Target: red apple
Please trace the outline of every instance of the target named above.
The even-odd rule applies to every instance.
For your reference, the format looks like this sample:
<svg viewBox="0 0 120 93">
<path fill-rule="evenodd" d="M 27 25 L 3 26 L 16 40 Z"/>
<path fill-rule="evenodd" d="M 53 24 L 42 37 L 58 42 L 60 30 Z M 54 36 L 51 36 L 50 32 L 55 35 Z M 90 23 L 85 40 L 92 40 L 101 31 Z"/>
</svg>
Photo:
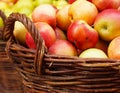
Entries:
<svg viewBox="0 0 120 93">
<path fill-rule="evenodd" d="M 98 31 L 100 38 L 106 41 L 110 41 L 116 37 L 120 35 L 120 20 L 119 22 L 120 18 L 120 11 L 119 11 L 116 9 L 106 9 L 104 10 L 97 15 L 99 16 L 97 16 L 95 21 L 94 24 L 94 30 L 95 28 L 97 32 Z"/>
<path fill-rule="evenodd" d="M 87 0 L 90 2 L 92 2 L 92 0 Z"/>
<path fill-rule="evenodd" d="M 95 46 L 95 48 L 96 48 L 103 50 L 107 55 L 108 43 L 108 42 L 103 41 L 105 40 L 99 39 Z"/>
<path fill-rule="evenodd" d="M 68 0 L 68 3 L 71 4 L 77 0 Z"/>
<path fill-rule="evenodd" d="M 54 29 L 56 34 L 56 39 L 61 39 L 66 40 L 67 39 L 66 34 L 59 28 L 57 27 Z"/>
<path fill-rule="evenodd" d="M 84 21 L 80 20 L 76 20 L 78 21 L 74 21 L 73 24 L 72 22 L 68 29 L 67 34 L 68 40 L 69 40 L 74 43 L 77 47 L 78 48 L 81 50 L 84 50 L 88 48 L 94 47 L 98 41 L 98 32 L 90 26 Z"/>
<path fill-rule="evenodd" d="M 71 20 L 69 18 L 68 14 L 68 10 L 70 6 L 71 5 L 66 5 L 66 6 L 62 8 L 57 12 L 56 17 L 57 22 L 57 26 L 64 31 L 67 31 L 69 24 L 70 26 Z"/>
<path fill-rule="evenodd" d="M 120 5 L 118 8 L 118 11 L 120 11 Z"/>
<path fill-rule="evenodd" d="M 86 21 L 89 25 L 92 25 L 93 24 L 96 17 L 98 13 L 98 11 L 95 5 L 92 3 L 86 0 L 78 0 L 73 3 L 71 5 L 68 12 L 69 16 L 71 20 L 71 21 L 78 20 L 82 20 Z"/>
<path fill-rule="evenodd" d="M 74 56 L 77 56 L 77 51 L 75 47 L 76 46 L 71 45 L 73 44 L 66 40 L 56 40 L 56 42 L 52 45 L 50 47 L 48 51 L 49 54 L 60 55 Z"/>
<path fill-rule="evenodd" d="M 120 0 L 92 0 L 92 3 L 95 4 L 98 9 L 98 10 L 102 11 L 102 10 L 110 8 L 117 9 L 120 5 Z"/>
<path fill-rule="evenodd" d="M 32 19 L 34 23 L 39 22 L 46 22 L 53 27 L 56 27 L 56 8 L 54 8 L 52 4 L 42 4 L 38 6 L 33 10 L 32 15 Z"/>
<path fill-rule="evenodd" d="M 45 42 L 45 45 L 49 48 L 56 40 L 56 36 L 55 32 L 51 26 L 44 22 L 38 22 L 36 23 L 35 24 L 35 25 L 39 32 L 41 36 Z M 36 46 L 33 39 L 29 33 L 27 33 L 26 36 L 26 44 L 27 44 L 29 48 L 36 48 Z"/>
</svg>

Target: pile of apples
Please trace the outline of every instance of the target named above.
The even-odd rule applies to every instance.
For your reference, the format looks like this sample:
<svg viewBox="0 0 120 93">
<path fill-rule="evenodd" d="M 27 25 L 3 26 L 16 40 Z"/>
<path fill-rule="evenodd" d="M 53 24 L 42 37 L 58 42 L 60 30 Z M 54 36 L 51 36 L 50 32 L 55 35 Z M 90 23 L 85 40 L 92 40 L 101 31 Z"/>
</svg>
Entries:
<svg viewBox="0 0 120 93">
<path fill-rule="evenodd" d="M 28 17 L 31 18 L 31 14 L 32 14 L 34 8 L 42 4 L 51 4 L 60 9 L 61 8 L 65 5 L 66 5 L 69 3 L 65 0 L 0 0 L 0 10 L 1 10 L 6 14 L 4 15 L 9 16 L 11 13 L 16 12 L 24 14 Z M 2 20 L 0 17 L 0 27 L 3 27 L 4 25 Z"/>
<path fill-rule="evenodd" d="M 73 56 L 77 56 L 81 58 L 109 58 L 120 59 L 120 0 L 68 0 L 68 4 L 67 4 L 61 8 L 60 9 L 58 8 L 52 4 L 43 4 L 39 5 L 33 9 L 31 16 L 31 19 L 35 25 L 44 41 L 46 46 L 48 50 L 48 54 L 61 55 Z M 27 30 L 27 29 L 23 28 L 26 30 L 22 30 L 21 36 L 17 35 L 15 35 L 16 39 L 17 37 L 21 43 L 21 44 L 25 45 L 30 48 L 35 49 L 36 45 L 32 37 Z"/>
</svg>

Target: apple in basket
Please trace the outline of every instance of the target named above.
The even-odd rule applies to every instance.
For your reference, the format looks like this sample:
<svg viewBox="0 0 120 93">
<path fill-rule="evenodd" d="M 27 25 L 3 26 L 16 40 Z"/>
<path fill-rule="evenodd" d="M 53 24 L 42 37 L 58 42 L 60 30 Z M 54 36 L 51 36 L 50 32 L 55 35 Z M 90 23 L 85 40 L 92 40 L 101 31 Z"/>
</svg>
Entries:
<svg viewBox="0 0 120 93">
<path fill-rule="evenodd" d="M 39 22 L 35 23 L 35 26 L 38 30 L 41 36 L 45 42 L 46 47 L 50 48 L 49 47 L 56 41 L 56 35 L 54 30 L 50 25 L 45 22 Z M 33 39 L 28 31 L 26 34 L 26 43 L 29 48 L 34 48 L 32 49 L 36 48 L 36 46 Z"/>
<path fill-rule="evenodd" d="M 106 10 L 104 9 L 112 8 L 117 9 L 120 5 L 120 0 L 92 0 L 92 3 L 95 4 L 99 11 Z"/>
<path fill-rule="evenodd" d="M 26 39 L 25 41 L 27 30 L 21 22 L 17 21 L 16 20 L 13 33 L 15 37 L 22 45 L 26 45 Z"/>
<path fill-rule="evenodd" d="M 0 28 L 3 27 L 4 27 L 3 19 L 0 17 Z"/>
<path fill-rule="evenodd" d="M 68 14 L 71 20 L 71 21 L 76 20 L 82 20 L 86 21 L 89 25 L 92 25 L 93 24 L 96 17 L 98 13 L 98 10 L 94 4 L 86 0 L 76 0 L 75 2 L 71 4 L 69 9 Z"/>
<path fill-rule="evenodd" d="M 75 47 L 72 43 L 67 40 L 56 40 L 56 42 L 52 44 L 49 48 L 48 52 L 49 54 L 60 55 L 73 56 L 77 56 L 77 51 Z"/>
<path fill-rule="evenodd" d="M 114 38 L 110 43 L 108 47 L 108 57 L 111 58 L 116 59 L 120 59 L 120 36 L 119 36 L 115 38 Z"/>
<path fill-rule="evenodd" d="M 38 6 L 33 10 L 32 15 L 32 19 L 34 23 L 39 22 L 46 22 L 54 28 L 55 26 L 56 28 L 56 15 L 57 9 L 55 7 L 54 8 L 52 4 L 42 4 Z"/>
<path fill-rule="evenodd" d="M 102 50 L 97 48 L 91 48 L 84 50 L 81 54 L 80 52 L 79 58 L 108 58 L 107 54 Z"/>
<path fill-rule="evenodd" d="M 98 42 L 96 43 L 95 48 L 97 48 L 103 50 L 107 55 L 107 51 L 109 42 L 107 42 L 99 38 Z"/>
<path fill-rule="evenodd" d="M 72 42 L 76 45 L 78 49 L 83 50 L 87 49 L 88 48 L 94 47 L 98 41 L 98 33 L 95 29 L 88 25 L 85 21 L 79 20 L 72 22 L 68 28 L 67 32 L 67 36 L 68 40 Z"/>
<path fill-rule="evenodd" d="M 68 3 L 71 4 L 77 0 L 68 0 Z"/>
<path fill-rule="evenodd" d="M 69 18 L 68 13 L 68 9 L 69 11 L 70 4 L 67 5 L 60 9 L 59 10 L 56 15 L 57 26 L 64 31 L 67 31 L 69 24 L 70 26 L 71 20 Z"/>
<path fill-rule="evenodd" d="M 56 35 L 56 39 L 61 39 L 66 40 L 67 39 L 66 35 L 63 30 L 59 29 L 61 28 L 56 27 L 54 30 Z"/>
<path fill-rule="evenodd" d="M 106 9 L 104 10 L 97 15 L 99 16 L 97 16 L 95 21 L 94 24 L 94 30 L 95 28 L 97 32 L 98 31 L 100 38 L 106 41 L 110 41 L 116 37 L 120 35 L 120 20 L 119 22 L 120 18 L 120 11 L 119 11 L 116 9 Z"/>
</svg>

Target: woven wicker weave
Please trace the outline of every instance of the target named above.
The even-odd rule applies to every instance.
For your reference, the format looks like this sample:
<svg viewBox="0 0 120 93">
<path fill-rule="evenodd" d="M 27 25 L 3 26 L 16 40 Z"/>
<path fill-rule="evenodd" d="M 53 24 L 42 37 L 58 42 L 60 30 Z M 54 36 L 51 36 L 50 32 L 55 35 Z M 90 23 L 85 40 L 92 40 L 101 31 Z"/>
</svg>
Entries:
<svg viewBox="0 0 120 93">
<path fill-rule="evenodd" d="M 51 55 L 47 54 L 47 50 L 44 44 L 44 40 L 41 38 L 39 33 L 35 27 L 31 20 L 24 15 L 16 13 L 14 13 L 10 15 L 6 21 L 5 30 L 4 28 L 5 33 L 4 34 L 5 40 L 8 40 L 6 49 L 8 54 L 11 59 L 17 66 L 17 68 L 23 78 L 23 82 L 25 91 L 25 93 L 119 93 L 120 89 L 119 85 L 120 83 L 120 60 L 108 59 L 102 59 L 95 58 L 97 59 L 87 58 L 83 58 L 65 56 Z M 13 33 L 14 25 L 15 21 L 18 21 L 22 23 L 28 30 L 34 39 L 37 46 L 37 49 L 30 49 L 24 46 L 20 45 L 18 41 L 14 39 Z"/>
<path fill-rule="evenodd" d="M 22 78 L 21 77 L 16 70 L 14 64 L 10 62 L 10 61 L 5 51 L 6 41 L 3 40 L 3 28 L 0 28 L 0 93 L 23 93 L 22 84 L 22 80 L 21 80 Z M 3 20 L 4 24 L 5 24 L 6 17 L 4 13 L 4 11 L 3 13 L 0 9 L 0 15 Z"/>
</svg>

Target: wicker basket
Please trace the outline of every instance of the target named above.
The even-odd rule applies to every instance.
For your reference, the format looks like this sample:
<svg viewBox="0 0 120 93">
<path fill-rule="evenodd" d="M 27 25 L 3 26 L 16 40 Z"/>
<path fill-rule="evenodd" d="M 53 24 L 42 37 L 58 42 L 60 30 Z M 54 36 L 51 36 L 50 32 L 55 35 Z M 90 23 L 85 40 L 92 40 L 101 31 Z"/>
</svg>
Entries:
<svg viewBox="0 0 120 93">
<path fill-rule="evenodd" d="M 47 48 L 45 47 L 43 39 L 40 37 L 39 33 L 35 27 L 31 20 L 24 15 L 16 13 L 14 13 L 10 15 L 6 21 L 4 37 L 6 37 L 4 39 L 8 40 L 6 49 L 8 54 L 11 59 L 16 65 L 18 70 L 23 78 L 24 89 L 25 93 L 119 93 L 120 89 L 120 60 L 108 59 L 102 59 L 82 58 L 66 56 L 51 55 L 47 53 Z M 37 49 L 30 49 L 24 46 L 20 45 L 18 41 L 14 39 L 13 33 L 14 25 L 15 21 L 18 21 L 22 23 L 28 30 L 34 39 L 37 46 Z"/>
<path fill-rule="evenodd" d="M 15 65 L 9 61 L 9 59 L 5 51 L 6 43 L 7 42 L 3 40 L 3 28 L 0 28 L 0 93 L 23 93 L 22 85 L 21 81 L 22 83 L 21 77 L 18 73 L 18 71 L 16 71 Z M 3 20 L 4 24 L 5 24 L 6 17 L 3 11 L 0 10 L 0 15 Z"/>
</svg>

